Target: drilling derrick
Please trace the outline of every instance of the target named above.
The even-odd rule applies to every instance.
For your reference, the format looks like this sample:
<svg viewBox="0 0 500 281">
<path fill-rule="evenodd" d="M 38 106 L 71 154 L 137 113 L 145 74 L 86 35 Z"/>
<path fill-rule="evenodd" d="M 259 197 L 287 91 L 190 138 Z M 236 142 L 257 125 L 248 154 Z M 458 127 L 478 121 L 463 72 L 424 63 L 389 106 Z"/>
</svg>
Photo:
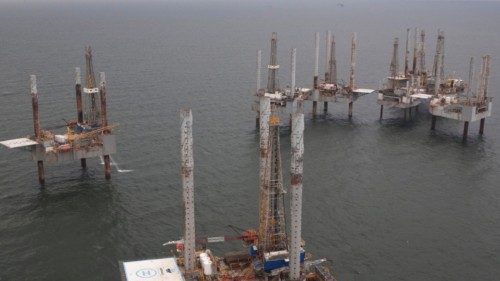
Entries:
<svg viewBox="0 0 500 281">
<path fill-rule="evenodd" d="M 329 83 L 337 84 L 337 66 L 335 50 L 336 49 L 334 37 L 331 37 L 331 41 L 330 52 L 329 61 L 328 66 L 329 64 L 328 78 L 326 82 Z"/>
<path fill-rule="evenodd" d="M 270 63 L 268 66 L 268 80 L 267 89 L 268 93 L 274 94 L 275 92 L 279 90 L 279 83 L 277 77 L 277 72 L 279 68 L 279 66 L 277 62 L 277 33 L 273 31 L 271 41 L 271 46 Z"/>
<path fill-rule="evenodd" d="M 286 236 L 286 229 L 284 215 L 284 193 L 282 175 L 280 150 L 278 105 L 266 97 L 261 97 L 261 121 L 260 127 L 261 131 L 261 165 L 260 169 L 261 181 L 260 192 L 259 241 L 258 245 L 261 254 L 279 251 L 287 249 Z M 277 62 L 277 34 L 272 32 L 270 61 L 268 68 L 267 92 L 271 95 L 279 91 L 279 85 L 277 77 L 279 66 Z"/>
<path fill-rule="evenodd" d="M 98 102 L 99 96 L 99 90 L 96 86 L 96 82 L 93 67 L 92 54 L 92 50 L 90 46 L 85 47 L 86 71 L 86 84 L 83 90 L 84 94 L 85 105 L 84 112 L 84 120 L 86 124 L 95 127 L 99 127 L 100 114 L 100 110 Z"/>
<path fill-rule="evenodd" d="M 438 30 L 438 37 L 436 47 L 436 52 L 435 54 L 433 68 L 432 73 L 435 79 L 440 78 L 438 79 L 442 79 L 444 75 L 444 33 L 440 30 Z M 439 59 L 441 62 L 441 64 L 438 63 Z"/>
<path fill-rule="evenodd" d="M 398 38 L 394 38 L 394 43 L 393 54 L 390 66 L 390 75 L 393 79 L 390 80 L 391 84 L 390 87 L 393 91 L 396 89 L 397 85 L 396 77 L 397 77 L 399 69 L 398 54 L 398 48 L 399 44 L 398 42 Z"/>
<path fill-rule="evenodd" d="M 262 254 L 279 251 L 287 249 L 286 229 L 284 215 L 284 193 L 282 176 L 279 133 L 279 128 L 278 105 L 271 103 L 269 98 L 265 97 L 261 97 L 261 116 L 260 120 L 261 140 L 260 202 L 259 219 L 259 249 Z M 276 77 L 278 68 L 276 54 L 276 33 L 273 33 L 271 45 L 271 58 L 269 67 L 268 84 L 268 92 L 273 93 L 278 87 L 278 83 Z"/>
</svg>

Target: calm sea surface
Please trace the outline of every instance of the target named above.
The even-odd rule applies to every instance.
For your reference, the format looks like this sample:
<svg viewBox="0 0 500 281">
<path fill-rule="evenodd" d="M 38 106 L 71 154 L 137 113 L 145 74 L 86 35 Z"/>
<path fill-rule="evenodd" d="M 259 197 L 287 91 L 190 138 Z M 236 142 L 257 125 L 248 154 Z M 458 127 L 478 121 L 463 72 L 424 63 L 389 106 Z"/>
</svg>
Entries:
<svg viewBox="0 0 500 281">
<path fill-rule="evenodd" d="M 346 2 L 344 7 L 337 6 L 337 2 L 233 1 L 207 3 L 133 4 L 73 4 L 27 5 L 20 2 L 16 4 L 0 4 L 0 140 L 30 135 L 32 131 L 29 74 L 38 75 L 42 127 L 62 131 L 63 120 L 76 117 L 74 101 L 74 66 L 84 67 L 83 48 L 88 43 L 94 48 L 95 70 L 107 73 L 109 114 L 110 121 L 117 123 L 118 153 L 113 157 L 121 169 L 134 170 L 129 173 L 113 172 L 111 181 L 105 181 L 99 159 L 88 160 L 88 171 L 82 171 L 77 162 L 60 165 L 46 165 L 47 188 L 40 190 L 36 177 L 36 166 L 23 151 L 0 149 L 0 280 L 119 280 L 119 261 L 172 255 L 161 243 L 182 236 L 182 206 L 179 168 L 179 108 L 193 108 L 197 231 L 199 236 L 233 235 L 227 224 L 249 229 L 257 225 L 258 175 L 258 137 L 255 131 L 255 115 L 250 109 L 255 81 L 255 56 L 257 48 L 263 50 L 263 65 L 267 64 L 270 33 L 278 31 L 281 86 L 288 83 L 289 48 L 297 47 L 297 84 L 310 87 L 312 82 L 315 31 L 332 30 L 336 38 L 340 77 L 347 79 L 350 37 L 356 31 L 359 41 L 357 80 L 359 86 L 377 88 L 388 72 L 393 37 L 398 36 L 403 43 L 406 27 L 420 26 L 427 31 L 427 64 L 431 66 L 438 27 L 446 33 L 445 72 L 467 76 L 469 58 L 487 53 L 493 55 L 489 94 L 496 98 L 500 87 L 500 2 Z M 314 120 L 307 115 L 305 135 L 305 152 L 303 234 L 308 252 L 330 259 L 338 280 L 500 280 L 500 100 L 495 100 L 493 116 L 486 121 L 485 137 L 477 137 L 478 123 L 471 124 L 469 143 L 461 144 L 462 122 L 439 119 L 436 132 L 430 132 L 430 115 L 423 109 L 413 121 L 403 122 L 400 110 L 386 110 L 384 122 L 379 122 L 376 96 L 364 96 L 354 104 L 354 118 L 347 119 L 347 104 L 330 105 L 329 114 Z M 288 181 L 290 144 L 288 132 L 282 134 L 283 167 Z M 239 242 L 214 249 L 240 249 Z M 324 69 L 324 48 L 322 44 L 320 69 Z"/>
</svg>

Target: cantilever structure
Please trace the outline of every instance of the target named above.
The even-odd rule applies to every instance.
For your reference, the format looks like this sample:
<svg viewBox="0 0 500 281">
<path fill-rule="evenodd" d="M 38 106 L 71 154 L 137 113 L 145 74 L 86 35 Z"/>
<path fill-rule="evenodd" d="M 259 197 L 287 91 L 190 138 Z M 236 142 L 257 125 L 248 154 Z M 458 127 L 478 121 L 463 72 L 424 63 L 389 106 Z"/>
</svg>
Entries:
<svg viewBox="0 0 500 281">
<path fill-rule="evenodd" d="M 110 155 L 116 152 L 115 136 L 110 133 L 116 125 L 109 125 L 107 115 L 106 81 L 104 72 L 100 72 L 100 83 L 97 87 L 93 67 L 91 47 L 85 47 L 86 68 L 85 85 L 82 98 L 82 90 L 80 68 L 75 68 L 75 85 L 77 112 L 77 119 L 66 123 L 66 132 L 59 134 L 55 134 L 49 131 L 41 129 L 39 114 L 38 95 L 36 75 L 31 75 L 31 92 L 33 113 L 34 135 L 29 137 L 4 141 L 0 143 L 9 148 L 16 148 L 25 147 L 31 150 L 32 158 L 37 164 L 39 181 L 42 186 L 45 182 L 44 169 L 44 162 L 64 162 L 76 160 L 80 160 L 82 168 L 86 168 L 86 159 L 93 157 L 103 157 L 106 180 L 111 177 Z"/>
</svg>

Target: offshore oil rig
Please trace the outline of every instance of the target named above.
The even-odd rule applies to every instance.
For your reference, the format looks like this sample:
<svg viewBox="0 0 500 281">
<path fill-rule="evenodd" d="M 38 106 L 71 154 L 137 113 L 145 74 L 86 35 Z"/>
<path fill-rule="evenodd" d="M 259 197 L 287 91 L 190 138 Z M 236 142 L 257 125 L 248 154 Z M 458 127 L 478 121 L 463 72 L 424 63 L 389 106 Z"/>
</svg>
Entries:
<svg viewBox="0 0 500 281">
<path fill-rule="evenodd" d="M 107 117 L 106 84 L 105 73 L 101 71 L 99 87 L 97 84 L 94 73 L 91 46 L 85 48 L 86 71 L 85 84 L 82 95 L 81 74 L 80 68 L 75 68 L 75 84 L 77 115 L 76 120 L 66 121 L 66 131 L 60 134 L 55 134 L 50 131 L 41 129 L 39 114 L 39 94 L 37 88 L 36 75 L 31 75 L 31 92 L 33 115 L 34 135 L 27 137 L 9 140 L 0 142 L 3 145 L 9 148 L 26 148 L 30 150 L 32 158 L 37 163 L 39 184 L 44 185 L 45 181 L 44 170 L 44 162 L 54 162 L 58 163 L 79 160 L 83 169 L 87 167 L 86 158 L 102 157 L 104 164 L 105 179 L 110 179 L 111 173 L 110 155 L 116 152 L 115 136 L 111 132 L 116 125 L 109 125 Z"/>
<path fill-rule="evenodd" d="M 431 97 L 428 93 L 431 80 L 427 73 L 425 65 L 425 32 L 423 29 L 419 34 L 418 29 L 415 29 L 413 57 L 413 65 L 410 70 L 409 63 L 409 41 L 410 29 L 407 29 L 406 38 L 406 45 L 404 57 L 404 68 L 403 72 L 399 72 L 399 38 L 394 38 L 393 51 L 389 71 L 389 76 L 386 83 L 383 88 L 378 91 L 378 104 L 380 104 L 380 119 L 383 119 L 383 114 L 384 106 L 391 108 L 396 107 L 404 110 L 404 118 L 406 119 L 408 114 L 411 118 L 412 108 L 416 108 L 417 110 L 423 99 L 427 99 Z M 435 74 L 436 69 L 432 72 Z"/>
<path fill-rule="evenodd" d="M 326 55 L 324 79 L 320 81 L 319 74 L 319 43 L 320 39 L 319 33 L 315 33 L 315 58 L 313 84 L 313 91 L 309 93 L 306 99 L 313 102 L 312 109 L 313 118 L 317 113 L 317 102 L 323 102 L 323 110 L 326 115 L 329 102 L 341 102 L 348 103 L 348 116 L 350 119 L 353 115 L 353 103 L 360 97 L 368 94 L 375 93 L 374 89 L 358 88 L 355 82 L 355 73 L 357 46 L 357 37 L 355 32 L 352 36 L 351 42 L 350 65 L 349 78 L 347 84 L 342 81 L 338 81 L 337 76 L 336 45 L 335 40 L 330 31 L 326 32 Z"/>
<path fill-rule="evenodd" d="M 290 232 L 287 233 L 285 206 L 285 187 L 283 183 L 280 147 L 280 128 L 279 109 L 281 105 L 270 97 L 268 93 L 262 93 L 259 99 L 260 162 L 259 177 L 259 207 L 258 230 L 244 230 L 239 237 L 224 236 L 216 237 L 197 237 L 195 233 L 194 199 L 192 129 L 192 114 L 190 109 L 181 110 L 181 173 L 183 189 L 184 213 L 184 236 L 179 240 L 167 242 L 163 245 L 175 245 L 179 256 L 168 258 L 125 262 L 121 262 L 122 280 L 131 281 L 153 278 L 158 281 L 175 280 L 218 280 L 223 281 L 242 280 L 322 280 L 334 281 L 335 279 L 326 265 L 327 259 L 312 260 L 311 255 L 305 253 L 302 237 L 302 190 L 304 142 L 303 144 L 304 116 L 302 109 L 302 101 L 297 102 L 297 111 L 292 114 L 291 153 L 290 215 Z M 242 251 L 226 253 L 221 257 L 214 254 L 206 245 L 210 243 L 230 241 L 236 239 L 241 240 L 246 248 Z M 276 77 L 273 73 L 277 68 L 271 67 L 268 83 L 272 89 L 276 82 Z"/>
<path fill-rule="evenodd" d="M 351 118 L 353 114 L 353 103 L 360 97 L 377 91 L 372 89 L 358 88 L 355 83 L 355 76 L 356 54 L 357 43 L 356 34 L 352 34 L 351 47 L 349 81 L 347 84 L 337 79 L 336 44 L 334 38 L 328 30 L 326 37 L 326 58 L 324 79 L 319 79 L 319 66 L 320 38 L 319 33 L 315 33 L 315 55 L 313 85 L 312 88 L 302 87 L 296 87 L 296 48 L 292 49 L 290 55 L 290 85 L 282 89 L 279 85 L 277 77 L 280 66 L 277 60 L 277 34 L 274 32 L 271 37 L 271 45 L 270 60 L 267 66 L 268 72 L 268 83 L 266 88 L 261 88 L 261 59 L 262 53 L 259 49 L 257 53 L 257 90 L 255 94 L 256 98 L 252 106 L 252 110 L 257 112 L 256 121 L 256 126 L 259 127 L 259 98 L 264 95 L 270 98 L 277 111 L 283 112 L 284 111 L 290 115 L 290 120 L 289 124 L 291 125 L 291 116 L 297 109 L 298 103 L 302 103 L 305 100 L 312 101 L 312 112 L 313 118 L 317 116 L 317 103 L 322 101 L 324 105 L 323 110 L 326 115 L 329 102 L 348 102 L 348 117 Z"/>
<path fill-rule="evenodd" d="M 477 90 L 473 92 L 472 88 L 474 72 L 473 62 L 473 58 L 470 59 L 469 84 L 468 82 L 467 91 L 457 92 L 451 94 L 446 91 L 449 86 L 445 85 L 436 86 L 435 95 L 430 101 L 429 110 L 432 115 L 432 122 L 431 129 L 435 130 L 437 116 L 462 121 L 464 124 L 462 140 L 467 141 L 469 122 L 480 121 L 479 135 L 483 135 L 486 117 L 491 116 L 492 106 L 492 97 L 487 96 L 489 73 L 490 75 L 490 56 L 485 54 L 482 58 L 482 65 L 480 73 L 477 79 Z"/>
<path fill-rule="evenodd" d="M 286 112 L 290 117 L 290 121 L 287 125 L 291 125 L 291 115 L 297 110 L 297 103 L 304 100 L 308 96 L 311 91 L 311 89 L 296 86 L 296 48 L 291 48 L 290 57 L 291 62 L 290 67 L 290 85 L 282 89 L 279 82 L 278 75 L 279 66 L 277 56 L 277 33 L 273 31 L 271 38 L 271 45 L 270 60 L 267 66 L 268 72 L 268 80 L 266 88 L 261 88 L 261 63 L 262 51 L 258 50 L 257 54 L 256 81 L 257 82 L 255 95 L 256 99 L 252 105 L 252 110 L 257 113 L 256 120 L 256 127 L 259 128 L 260 124 L 260 97 L 265 96 L 269 97 L 276 112 Z"/>
<path fill-rule="evenodd" d="M 418 109 L 419 105 L 423 103 L 428 104 L 432 119 L 431 129 L 435 130 L 437 116 L 456 120 L 464 121 L 463 140 L 467 140 L 469 122 L 481 120 L 479 134 L 482 135 L 484 131 L 485 118 L 491 116 L 492 98 L 487 96 L 488 81 L 490 70 L 490 55 L 483 56 L 482 67 L 477 79 L 477 90 L 473 91 L 474 72 L 473 57 L 470 61 L 469 78 L 467 83 L 462 79 L 451 75 L 445 76 L 444 67 L 444 32 L 439 29 L 433 65 L 432 72 L 426 71 L 425 58 L 425 31 L 415 28 L 414 36 L 413 67 L 409 69 L 409 39 L 410 29 L 407 29 L 406 46 L 404 57 L 404 71 L 399 72 L 399 56 L 398 52 L 399 44 L 399 38 L 394 38 L 393 51 L 386 86 L 379 90 L 378 99 L 380 106 L 380 119 L 382 119 L 384 106 L 404 109 L 404 118 L 411 117 L 412 108 Z"/>
</svg>

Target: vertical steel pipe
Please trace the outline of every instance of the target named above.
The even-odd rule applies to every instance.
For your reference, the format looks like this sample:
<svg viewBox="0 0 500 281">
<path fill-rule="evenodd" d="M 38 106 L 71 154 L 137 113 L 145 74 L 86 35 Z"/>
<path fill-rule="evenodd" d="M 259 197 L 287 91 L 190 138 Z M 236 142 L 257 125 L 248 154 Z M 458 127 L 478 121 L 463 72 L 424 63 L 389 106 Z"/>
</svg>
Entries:
<svg viewBox="0 0 500 281">
<path fill-rule="evenodd" d="M 256 94 L 258 94 L 260 89 L 261 89 L 261 63 L 262 51 L 260 50 L 257 51 L 256 70 Z M 259 128 L 259 113 L 257 110 L 256 119 L 256 128 Z"/>
<path fill-rule="evenodd" d="M 37 82 L 35 74 L 30 76 L 31 88 L 32 105 L 33 115 L 34 133 L 34 137 L 37 141 L 41 141 L 41 133 L 39 117 L 39 108 L 38 99 Z M 42 160 L 38 160 L 37 163 L 38 179 L 40 184 L 43 185 L 45 184 L 44 168 L 44 164 Z"/>
<path fill-rule="evenodd" d="M 304 113 L 294 113 L 292 119 L 291 150 L 292 154 L 291 159 L 291 187 L 290 210 L 291 215 L 290 238 L 290 280 L 300 280 L 301 274 L 300 269 L 301 239 L 302 213 L 303 163 L 304 143 L 303 139 L 304 135 Z"/>
<path fill-rule="evenodd" d="M 194 167 L 193 150 L 192 127 L 193 121 L 191 109 L 183 109 L 180 111 L 181 125 L 181 178 L 183 190 L 184 214 L 185 214 L 184 221 L 184 264 L 187 275 L 192 275 L 196 268 L 195 239 L 195 223 L 194 200 L 194 178 L 193 171 Z"/>
<path fill-rule="evenodd" d="M 104 72 L 100 72 L 100 87 L 99 91 L 100 91 L 101 113 L 101 126 L 104 127 L 108 126 L 107 115 L 106 86 L 106 81 L 105 74 Z M 110 180 L 111 176 L 111 168 L 110 159 L 109 155 L 104 155 L 103 157 L 105 172 L 105 178 Z M 104 134 L 110 133 L 109 132 L 109 131 L 105 129 Z"/>
<path fill-rule="evenodd" d="M 408 74 L 409 68 L 409 36 L 410 30 L 411 29 L 407 28 L 406 37 L 405 52 L 404 61 L 405 59 L 404 69 L 404 73 L 406 77 L 409 73 Z"/>
<path fill-rule="evenodd" d="M 82 99 L 82 94 L 81 75 L 81 71 L 79 67 L 75 67 L 75 86 L 76 96 L 77 116 L 77 122 L 79 123 L 83 123 L 83 118 Z"/>
<path fill-rule="evenodd" d="M 296 83 L 296 48 L 292 48 L 291 53 L 291 67 L 290 71 L 291 75 L 291 86 L 292 96 L 295 91 Z"/>
<path fill-rule="evenodd" d="M 36 76 L 31 74 L 30 78 L 31 82 L 31 92 L 32 102 L 33 118 L 34 132 L 34 136 L 37 141 L 40 140 L 41 134 L 39 116 L 39 110 L 37 84 Z"/>
<path fill-rule="evenodd" d="M 464 122 L 463 135 L 463 142 L 466 142 L 467 141 L 468 133 L 469 122 L 467 121 Z"/>
<path fill-rule="evenodd" d="M 315 54 L 314 73 L 313 88 L 316 95 L 314 96 L 318 96 L 318 86 L 319 80 L 318 82 L 319 72 L 319 43 L 320 39 L 319 34 L 317 31 L 315 34 Z M 315 117 L 317 113 L 317 100 L 313 100 L 313 104 L 312 113 L 313 117 Z"/>
<path fill-rule="evenodd" d="M 269 206 L 268 202 L 269 200 L 267 191 L 269 187 L 270 179 L 270 150 L 270 127 L 269 123 L 271 114 L 271 106 L 269 97 L 262 96 L 260 99 L 260 141 L 259 148 L 260 152 L 259 171 L 259 227 L 258 236 L 262 239 L 259 239 L 259 249 L 266 249 L 265 238 L 268 230 L 267 223 L 267 216 L 269 213 Z"/>
<path fill-rule="evenodd" d="M 79 67 L 75 67 L 75 88 L 76 96 L 77 116 L 77 122 L 81 124 L 82 122 L 83 124 L 83 119 L 82 98 L 82 94 L 81 75 L 81 71 Z M 85 158 L 81 158 L 80 160 L 81 164 L 81 167 L 85 169 L 87 167 Z"/>
<path fill-rule="evenodd" d="M 357 41 L 357 37 L 356 33 L 353 33 L 351 45 L 351 63 L 350 72 L 349 85 L 351 92 L 355 87 L 355 75 L 356 55 Z"/>
</svg>

